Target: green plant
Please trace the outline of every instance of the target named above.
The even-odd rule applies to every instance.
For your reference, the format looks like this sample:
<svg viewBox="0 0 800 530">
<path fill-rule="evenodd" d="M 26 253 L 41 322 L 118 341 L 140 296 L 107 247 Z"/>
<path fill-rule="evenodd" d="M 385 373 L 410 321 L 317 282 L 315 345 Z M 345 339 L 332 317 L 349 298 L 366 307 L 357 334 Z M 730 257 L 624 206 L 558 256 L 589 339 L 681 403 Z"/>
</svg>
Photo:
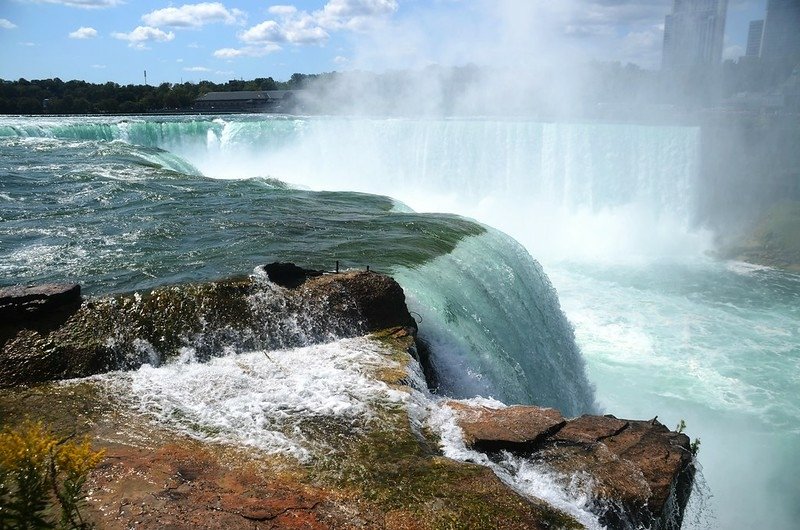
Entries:
<svg viewBox="0 0 800 530">
<path fill-rule="evenodd" d="M 104 456 L 103 451 L 92 451 L 88 438 L 79 442 L 69 441 L 60 441 L 40 423 L 26 422 L 14 430 L 7 428 L 0 433 L 0 528 L 33 530 L 46 529 L 84 529 L 92 526 L 83 520 L 79 509 L 84 499 L 83 488 L 90 472 Z"/>
<path fill-rule="evenodd" d="M 684 432 L 686 427 L 686 423 L 684 419 L 681 419 L 675 430 L 678 433 L 682 433 Z"/>
<path fill-rule="evenodd" d="M 700 439 L 699 438 L 695 438 L 690 445 L 690 450 L 693 456 L 697 456 L 701 443 Z"/>
</svg>

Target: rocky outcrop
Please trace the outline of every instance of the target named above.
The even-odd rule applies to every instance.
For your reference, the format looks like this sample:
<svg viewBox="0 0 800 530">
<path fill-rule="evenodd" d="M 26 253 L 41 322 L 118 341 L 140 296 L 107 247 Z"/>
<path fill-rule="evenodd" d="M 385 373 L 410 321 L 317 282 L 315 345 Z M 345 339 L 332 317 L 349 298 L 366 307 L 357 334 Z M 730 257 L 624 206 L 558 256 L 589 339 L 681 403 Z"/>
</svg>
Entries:
<svg viewBox="0 0 800 530">
<path fill-rule="evenodd" d="M 518 406 L 496 409 L 451 402 L 447 404 L 454 411 L 468 446 L 491 454 L 502 449 L 523 454 L 559 473 L 565 487 L 582 476 L 592 499 L 591 508 L 609 528 L 652 528 L 678 530 L 691 489 L 695 472 L 689 438 L 684 434 L 671 431 L 656 420 L 646 421 L 623 420 L 612 416 L 597 416 L 587 415 L 565 421 L 556 410 L 529 406 Z"/>
<path fill-rule="evenodd" d="M 285 454 L 269 454 L 233 444 L 210 443 L 201 437 L 189 437 L 142 414 L 138 408 L 127 408 L 125 397 L 103 387 L 103 379 L 87 379 L 80 382 L 0 389 L 0 418 L 9 426 L 32 416 L 48 425 L 59 438 L 90 435 L 98 448 L 106 449 L 106 458 L 90 476 L 86 489 L 92 491 L 84 507 L 87 520 L 107 529 L 230 529 L 425 530 L 464 528 L 479 530 L 577 530 L 583 527 L 568 515 L 538 499 L 524 497 L 510 489 L 486 466 L 449 459 L 439 453 L 437 435 L 410 420 L 407 408 L 392 400 L 376 400 L 370 403 L 369 421 L 355 429 L 348 419 L 316 414 L 287 433 L 311 440 L 312 459 L 301 463 Z M 401 327 L 384 330 L 368 337 L 381 349 L 381 364 L 368 368 L 372 377 L 389 385 L 393 392 L 410 392 L 408 369 L 413 362 L 413 330 Z M 280 358 L 289 352 L 270 352 L 279 373 L 292 368 Z M 302 414 L 303 410 L 284 410 L 285 414 Z M 353 370 L 365 370 L 366 366 L 353 366 Z"/>
<path fill-rule="evenodd" d="M 393 279 L 370 271 L 325 275 L 285 264 L 272 264 L 251 277 L 165 287 L 142 293 L 84 299 L 68 293 L 59 303 L 43 301 L 78 289 L 63 287 L 19 292 L 2 300 L 13 300 L 21 317 L 2 322 L 8 336 L 0 346 L 0 387 L 89 375 L 115 368 L 132 368 L 190 353 L 200 360 L 231 349 L 266 349 L 282 381 L 293 367 L 280 359 L 292 353 L 285 348 L 369 334 L 380 353 L 378 360 L 352 367 L 392 390 L 393 399 L 370 399 L 369 421 L 357 422 L 314 413 L 284 432 L 313 442 L 311 463 L 206 442 L 202 431 L 181 434 L 153 422 L 97 380 L 0 388 L 0 417 L 7 426 L 29 417 L 43 421 L 62 437 L 89 434 L 107 451 L 107 458 L 90 478 L 91 497 L 86 504 L 93 520 L 105 528 L 389 528 L 401 530 L 447 528 L 526 529 L 581 528 L 572 517 L 533 497 L 525 497 L 507 487 L 489 467 L 443 457 L 437 434 L 409 414 L 411 400 L 397 400 L 396 394 L 413 395 L 411 364 L 417 357 L 416 326 L 408 311 L 402 289 Z M 608 528 L 678 529 L 693 481 L 694 467 L 688 438 L 654 421 L 621 420 L 612 416 L 585 416 L 566 420 L 558 410 L 525 406 L 493 408 L 449 401 L 468 447 L 495 457 L 507 450 L 539 463 L 567 486 L 583 482 L 593 509 Z"/>
<path fill-rule="evenodd" d="M 37 321 L 62 309 L 68 309 L 80 305 L 81 297 L 79 284 L 47 284 L 35 286 L 13 286 L 0 289 L 0 319 L 5 322 Z"/>
<path fill-rule="evenodd" d="M 393 325 L 417 327 L 407 308 L 402 288 L 390 277 L 371 272 L 360 271 L 315 276 L 303 274 L 306 279 L 289 290 L 259 276 L 165 287 L 142 293 L 92 298 L 78 304 L 66 294 L 79 292 L 79 288 L 65 289 L 60 304 L 55 304 L 56 297 L 42 298 L 40 293 L 52 293 L 54 289 L 18 288 L 16 314 L 29 315 L 28 307 L 34 307 L 36 316 L 5 321 L 2 328 L 3 339 L 0 343 L 0 386 L 4 386 L 86 376 L 115 369 L 132 369 L 147 363 L 156 365 L 189 349 L 202 360 L 227 349 L 272 349 L 305 345 L 361 335 Z M 65 313 L 60 310 L 66 305 L 70 310 Z"/>
<path fill-rule="evenodd" d="M 718 252 L 719 256 L 726 259 L 734 259 L 761 265 L 789 270 L 795 272 L 800 272 L 800 201 L 783 201 L 774 205 L 769 209 L 744 233 L 722 244 Z"/>
<path fill-rule="evenodd" d="M 270 280 L 274 283 L 280 286 L 292 289 L 300 286 L 309 278 L 321 276 L 323 271 L 302 268 L 292 263 L 280 262 L 273 262 L 262 267 Z"/>
<path fill-rule="evenodd" d="M 533 450 L 546 437 L 564 426 L 565 421 L 560 412 L 554 409 L 524 406 L 512 406 L 500 409 L 470 406 L 456 401 L 450 401 L 447 405 L 457 413 L 458 425 L 462 429 L 465 443 L 468 447 L 485 452 L 496 452 L 502 450 Z"/>
</svg>

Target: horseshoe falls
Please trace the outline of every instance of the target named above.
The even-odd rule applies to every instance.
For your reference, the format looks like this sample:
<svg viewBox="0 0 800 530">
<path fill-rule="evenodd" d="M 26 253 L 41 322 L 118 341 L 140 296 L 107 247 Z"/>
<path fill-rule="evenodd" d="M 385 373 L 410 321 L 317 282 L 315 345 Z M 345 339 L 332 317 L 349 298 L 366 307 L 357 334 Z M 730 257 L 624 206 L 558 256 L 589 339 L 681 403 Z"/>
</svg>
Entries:
<svg viewBox="0 0 800 530">
<path fill-rule="evenodd" d="M 786 272 L 709 258 L 714 234 L 698 226 L 703 189 L 701 133 L 698 127 L 480 119 L 423 120 L 241 116 L 184 117 L 0 118 L 0 284 L 66 279 L 83 282 L 89 292 L 115 292 L 244 272 L 269 259 L 291 260 L 326 269 L 338 258 L 346 267 L 366 266 L 392 273 L 404 287 L 431 350 L 441 393 L 463 397 L 478 395 L 558 407 L 571 416 L 599 408 L 620 417 L 653 417 L 672 427 L 685 419 L 688 434 L 701 440 L 699 457 L 703 478 L 691 501 L 684 528 L 795 528 L 800 516 L 800 312 L 800 277 Z"/>
</svg>

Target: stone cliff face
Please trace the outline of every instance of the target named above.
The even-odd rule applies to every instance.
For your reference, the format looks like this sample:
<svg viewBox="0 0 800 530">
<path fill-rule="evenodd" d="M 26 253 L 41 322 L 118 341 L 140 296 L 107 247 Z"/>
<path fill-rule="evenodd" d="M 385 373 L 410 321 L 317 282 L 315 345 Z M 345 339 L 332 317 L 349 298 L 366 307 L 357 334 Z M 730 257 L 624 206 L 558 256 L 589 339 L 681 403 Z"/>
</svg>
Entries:
<svg viewBox="0 0 800 530">
<path fill-rule="evenodd" d="M 446 401 L 427 394 L 417 368 L 416 327 L 405 305 L 403 291 L 392 278 L 366 271 L 324 275 L 282 267 L 278 286 L 275 268 L 248 278 L 162 288 L 146 293 L 57 303 L 49 314 L 39 293 L 12 292 L 0 297 L 6 311 L 25 311 L 28 317 L 2 323 L 0 372 L 0 426 L 12 426 L 26 418 L 39 419 L 62 435 L 89 434 L 108 455 L 91 477 L 87 508 L 92 520 L 104 528 L 367 528 L 422 529 L 455 528 L 518 529 L 581 528 L 574 518 L 536 498 L 510 489 L 489 467 L 443 457 L 440 435 L 423 417 L 435 409 L 450 409 L 467 447 L 493 457 L 508 451 L 546 468 L 565 484 L 579 477 L 589 494 L 588 508 L 609 528 L 678 528 L 693 480 L 693 461 L 686 435 L 671 432 L 658 422 L 629 421 L 601 415 L 565 420 L 557 410 L 532 407 L 491 408 L 458 401 Z M 223 349 L 270 351 L 264 376 L 288 381 L 292 368 L 286 348 L 366 335 L 377 355 L 367 362 L 339 367 L 375 380 L 376 397 L 362 398 L 365 418 L 332 416 L 301 409 L 280 412 L 303 416 L 284 432 L 311 441 L 306 461 L 212 440 L 205 431 L 177 430 L 168 423 L 154 423 L 151 416 L 109 387 L 106 379 L 88 379 L 59 384 L 32 384 L 99 373 L 111 368 L 136 368 L 145 363 L 166 363 L 190 347 L 199 363 Z M 236 370 L 253 370 L 237 360 Z"/>
</svg>

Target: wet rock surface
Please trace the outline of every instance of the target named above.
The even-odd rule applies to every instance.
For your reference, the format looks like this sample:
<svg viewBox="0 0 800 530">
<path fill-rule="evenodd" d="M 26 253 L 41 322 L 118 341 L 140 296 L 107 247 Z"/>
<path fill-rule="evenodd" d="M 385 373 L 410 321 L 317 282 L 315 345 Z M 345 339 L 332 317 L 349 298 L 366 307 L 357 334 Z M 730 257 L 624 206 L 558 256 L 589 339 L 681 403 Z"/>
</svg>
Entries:
<svg viewBox="0 0 800 530">
<path fill-rule="evenodd" d="M 81 301 L 81 292 L 80 285 L 68 283 L 58 283 L 56 284 L 46 284 L 31 286 L 16 286 L 0 288 L 0 318 L 16 320 L 34 318 L 40 314 L 67 306 L 79 305 Z"/>
<path fill-rule="evenodd" d="M 657 420 L 645 421 L 625 420 L 610 416 L 587 415 L 564 421 L 556 411 L 531 406 L 494 409 L 451 402 L 447 404 L 454 411 L 468 446 L 489 453 L 506 450 L 525 455 L 559 473 L 565 486 L 577 477 L 584 477 L 583 487 L 590 492 L 592 509 L 609 528 L 641 528 L 679 529 L 692 486 L 695 470 L 688 435 L 671 431 Z"/>
<path fill-rule="evenodd" d="M 490 452 L 504 450 L 519 450 L 532 449 L 550 434 L 564 426 L 565 421 L 560 412 L 554 409 L 525 406 L 513 406 L 501 409 L 495 409 L 467 405 L 456 401 L 450 401 L 447 405 L 456 412 L 459 427 L 462 429 L 466 445 L 479 451 Z"/>
<path fill-rule="evenodd" d="M 142 293 L 92 298 L 72 307 L 78 287 L 64 290 L 59 299 L 65 303 L 37 309 L 39 317 L 26 317 L 0 326 L 3 337 L 0 350 L 0 387 L 87 376 L 116 369 L 134 369 L 145 363 L 157 365 L 190 347 L 202 361 L 231 348 L 236 350 L 292 347 L 357 336 L 393 325 L 417 327 L 406 306 L 402 288 L 389 276 L 361 271 L 309 277 L 297 288 L 287 289 L 261 277 L 241 278 L 196 284 L 169 286 Z M 30 293 L 26 291 L 8 299 L 38 302 L 45 293 L 53 298 L 57 294 L 54 288 L 43 288 Z M 71 307 L 67 314 L 60 313 L 62 307 Z"/>
<path fill-rule="evenodd" d="M 0 288 L 0 347 L 21 328 L 28 328 L 46 331 L 60 325 L 81 306 L 81 285 L 69 283 L 54 283 L 31 286 L 15 286 Z"/>
<path fill-rule="evenodd" d="M 325 449 L 303 464 L 287 455 L 268 454 L 245 447 L 209 442 L 176 432 L 128 407 L 123 396 L 107 391 L 97 378 L 79 382 L 0 389 L 0 426 L 12 425 L 32 416 L 52 429 L 59 437 L 90 435 L 96 449 L 105 449 L 105 458 L 89 477 L 84 515 L 99 528 L 188 529 L 345 529 L 438 530 L 444 528 L 518 530 L 577 529 L 582 527 L 569 516 L 537 499 L 523 497 L 508 488 L 488 467 L 444 458 L 439 452 L 435 435 L 412 427 L 406 408 L 390 404 L 377 404 L 366 430 L 352 430 L 323 417 L 315 419 L 312 431 Z M 397 327 L 371 335 L 371 339 L 389 349 L 385 354 L 392 370 L 375 372 L 375 377 L 398 390 L 408 392 L 406 367 L 413 363 L 413 329 Z"/>
<path fill-rule="evenodd" d="M 390 277 L 370 272 L 312 275 L 303 272 L 304 280 L 289 289 L 261 276 L 165 287 L 143 293 L 92 298 L 76 304 L 75 289 L 63 288 L 65 302 L 48 306 L 39 302 L 56 291 L 11 294 L 10 298 L 37 307 L 18 322 L 3 322 L 9 335 L 0 352 L 0 414 L 0 427 L 17 424 L 28 418 L 39 420 L 64 437 L 88 434 L 108 453 L 90 479 L 87 509 L 91 520 L 103 528 L 184 528 L 433 529 L 444 528 L 511 529 L 581 528 L 573 518 L 535 498 L 521 496 L 507 487 L 488 467 L 443 458 L 436 435 L 414 424 L 404 406 L 376 404 L 375 417 L 363 431 L 319 417 L 306 427 L 328 448 L 309 463 L 191 438 L 157 425 L 93 378 L 65 384 L 30 384 L 164 362 L 190 348 L 200 362 L 231 348 L 275 350 L 365 334 L 389 348 L 386 366 L 373 367 L 370 376 L 399 392 L 410 392 L 409 365 L 417 357 L 416 324 L 409 313 L 401 287 Z M 600 415 L 566 419 L 557 410 L 527 406 L 494 408 L 449 401 L 469 447 L 496 457 L 502 450 L 522 455 L 544 467 L 566 486 L 583 481 L 592 509 L 609 528 L 679 529 L 695 474 L 688 436 L 671 431 L 656 421 L 635 421 Z"/>
<path fill-rule="evenodd" d="M 257 463 L 225 463 L 213 452 L 191 441 L 181 445 L 169 444 L 152 450 L 120 445 L 107 447 L 105 460 L 92 475 L 93 493 L 90 500 L 89 511 L 94 521 L 102 521 L 102 527 L 109 529 L 147 528 L 196 529 L 254 529 L 323 529 L 331 527 L 325 522 L 333 517 L 344 520 L 330 494 L 321 489 L 302 484 L 288 473 L 264 473 Z"/>
<path fill-rule="evenodd" d="M 292 263 L 278 262 L 273 262 L 262 267 L 271 281 L 276 284 L 286 288 L 295 288 L 300 286 L 309 278 L 321 276 L 323 271 L 302 268 Z"/>
</svg>

